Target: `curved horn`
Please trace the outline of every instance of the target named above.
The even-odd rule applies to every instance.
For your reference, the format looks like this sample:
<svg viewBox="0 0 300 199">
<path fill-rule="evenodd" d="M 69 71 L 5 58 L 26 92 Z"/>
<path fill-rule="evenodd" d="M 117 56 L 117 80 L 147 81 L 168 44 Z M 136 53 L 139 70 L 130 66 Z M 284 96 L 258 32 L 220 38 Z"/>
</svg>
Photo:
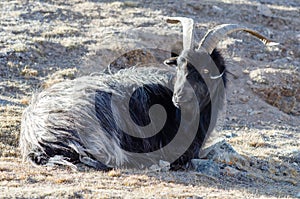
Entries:
<svg viewBox="0 0 300 199">
<path fill-rule="evenodd" d="M 199 47 L 198 46 L 199 50 L 201 47 L 205 49 L 210 55 L 216 47 L 219 42 L 221 40 L 227 35 L 234 32 L 239 31 L 244 31 L 249 33 L 260 39 L 265 45 L 271 42 L 269 39 L 259 33 L 255 31 L 239 25 L 235 24 L 222 24 L 224 25 L 220 25 L 209 31 L 206 34 L 200 42 Z"/>
<path fill-rule="evenodd" d="M 176 24 L 180 22 L 182 22 L 181 23 L 183 27 L 183 49 L 186 50 L 193 49 L 194 33 L 194 23 L 193 19 L 189 18 L 181 17 L 169 17 L 171 18 L 167 18 L 167 22 L 172 24 Z"/>
</svg>

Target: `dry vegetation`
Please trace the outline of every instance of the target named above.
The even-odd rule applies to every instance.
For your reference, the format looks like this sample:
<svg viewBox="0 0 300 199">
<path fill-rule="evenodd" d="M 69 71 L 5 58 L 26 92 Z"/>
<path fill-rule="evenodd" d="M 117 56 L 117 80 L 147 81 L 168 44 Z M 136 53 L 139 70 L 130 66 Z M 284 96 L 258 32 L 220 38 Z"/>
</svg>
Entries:
<svg viewBox="0 0 300 199">
<path fill-rule="evenodd" d="M 15 198 L 91 198 L 109 198 L 113 197 L 146 198 L 275 198 L 281 197 L 288 198 L 300 197 L 300 75 L 300 18 L 300 2 L 296 0 L 260 0 L 166 1 L 110 1 L 82 0 L 66 1 L 2 0 L 0 4 L 0 182 L 0 197 Z M 92 72 L 101 71 L 107 64 L 126 51 L 142 47 L 150 47 L 169 50 L 172 43 L 180 38 L 180 27 L 168 25 L 163 21 L 163 16 L 183 16 L 195 18 L 198 38 L 202 37 L 206 30 L 222 23 L 237 23 L 258 30 L 281 45 L 265 48 L 257 40 L 241 33 L 233 34 L 220 43 L 219 47 L 227 58 L 228 68 L 235 75 L 229 75 L 226 112 L 221 118 L 223 124 L 214 135 L 214 139 L 225 139 L 251 164 L 246 168 L 249 175 L 239 179 L 231 169 L 220 178 L 215 178 L 192 171 L 182 172 L 164 172 L 121 170 L 105 173 L 82 168 L 80 172 L 62 168 L 37 168 L 22 163 L 18 149 L 18 141 L 22 111 L 28 104 L 33 93 L 54 83 Z"/>
</svg>

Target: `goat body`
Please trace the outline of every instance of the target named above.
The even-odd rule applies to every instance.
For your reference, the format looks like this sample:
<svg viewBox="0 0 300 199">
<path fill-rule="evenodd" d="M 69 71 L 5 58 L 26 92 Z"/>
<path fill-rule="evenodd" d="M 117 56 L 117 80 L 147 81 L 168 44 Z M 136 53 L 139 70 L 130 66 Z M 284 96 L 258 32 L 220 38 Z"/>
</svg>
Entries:
<svg viewBox="0 0 300 199">
<path fill-rule="evenodd" d="M 138 68 L 128 68 L 111 75 L 102 73 L 95 76 L 86 76 L 54 85 L 35 96 L 30 105 L 24 110 L 20 143 L 23 157 L 27 157 L 36 164 L 46 164 L 61 156 L 60 165 L 65 162 L 76 163 L 81 162 L 99 169 L 105 169 L 109 167 L 136 166 L 141 163 L 128 152 L 140 153 L 147 160 L 147 153 L 155 151 L 170 143 L 177 132 L 181 121 L 181 112 L 172 102 L 172 90 L 174 78 L 176 74 L 176 69 L 151 67 L 142 67 Z M 205 137 L 210 120 L 210 109 L 208 105 L 201 113 L 197 135 L 185 153 L 172 163 L 171 167 L 175 169 L 185 165 L 191 158 L 197 158 L 200 148 Z M 166 121 L 162 129 L 150 121 L 149 110 L 155 103 L 163 106 L 167 114 Z M 145 126 L 150 124 L 156 134 L 150 137 L 138 126 Z M 134 131 L 134 136 L 123 130 Z M 161 115 L 154 115 L 153 117 L 161 118 Z M 165 159 L 162 155 L 159 159 Z M 158 163 L 153 160 L 153 164 Z M 131 117 L 123 117 L 125 115 Z"/>
</svg>

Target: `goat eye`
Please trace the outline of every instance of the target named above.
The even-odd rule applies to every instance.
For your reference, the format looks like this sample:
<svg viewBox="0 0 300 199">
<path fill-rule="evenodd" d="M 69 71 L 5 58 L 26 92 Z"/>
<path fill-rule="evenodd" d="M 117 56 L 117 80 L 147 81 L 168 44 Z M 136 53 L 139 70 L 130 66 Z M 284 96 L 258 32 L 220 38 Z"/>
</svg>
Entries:
<svg viewBox="0 0 300 199">
<path fill-rule="evenodd" d="M 188 61 L 183 57 L 179 57 L 179 61 L 182 63 L 186 63 Z"/>
</svg>

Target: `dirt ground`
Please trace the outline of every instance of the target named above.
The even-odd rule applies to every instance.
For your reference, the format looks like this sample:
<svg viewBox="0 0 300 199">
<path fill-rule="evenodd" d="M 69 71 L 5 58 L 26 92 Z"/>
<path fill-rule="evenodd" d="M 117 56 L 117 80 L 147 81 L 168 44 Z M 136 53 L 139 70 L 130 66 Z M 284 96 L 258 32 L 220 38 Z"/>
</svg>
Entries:
<svg viewBox="0 0 300 199">
<path fill-rule="evenodd" d="M 76 0 L 71 1 L 55 0 L 1 0 L 0 5 L 1 12 L 0 21 L 0 177 L 0 198 L 193 198 L 300 198 L 300 18 L 300 0 L 245 0 L 179 1 L 166 0 L 160 1 L 118 1 Z M 235 33 L 230 35 L 219 44 L 222 54 L 226 57 L 228 69 L 233 75 L 228 75 L 228 83 L 226 107 L 218 126 L 212 137 L 212 141 L 224 139 L 251 163 L 249 169 L 251 174 L 244 178 L 237 177 L 233 171 L 226 173 L 219 179 L 193 171 L 165 172 L 130 170 L 118 170 L 106 173 L 85 168 L 81 171 L 74 171 L 67 168 L 54 168 L 36 167 L 22 162 L 18 148 L 18 142 L 22 112 L 29 102 L 32 94 L 57 82 L 93 72 L 101 71 L 107 64 L 126 51 L 138 48 L 158 48 L 168 50 L 173 43 L 181 39 L 179 26 L 166 24 L 164 16 L 184 16 L 193 18 L 196 23 L 196 39 L 200 40 L 207 30 L 219 24 L 230 23 L 240 24 L 259 31 L 280 45 L 266 47 L 256 39 L 244 33 Z"/>
</svg>

